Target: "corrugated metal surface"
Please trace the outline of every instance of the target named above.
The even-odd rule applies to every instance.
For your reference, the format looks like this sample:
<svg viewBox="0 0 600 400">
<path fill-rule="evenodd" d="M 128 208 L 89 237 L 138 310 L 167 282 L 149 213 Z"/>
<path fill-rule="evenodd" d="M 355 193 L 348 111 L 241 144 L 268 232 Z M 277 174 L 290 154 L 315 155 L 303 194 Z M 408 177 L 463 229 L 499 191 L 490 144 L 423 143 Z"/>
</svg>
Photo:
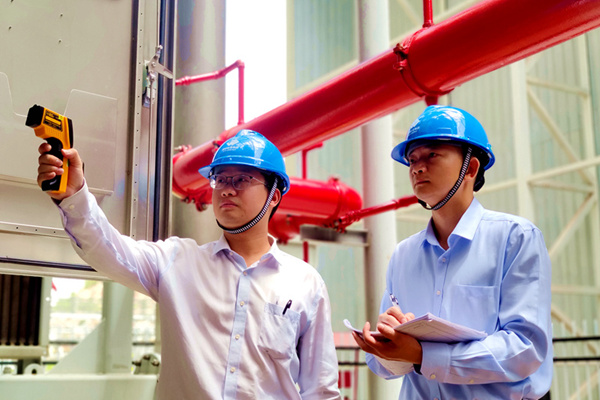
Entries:
<svg viewBox="0 0 600 400">
<path fill-rule="evenodd" d="M 591 32 L 587 38 L 579 38 L 547 50 L 532 67 L 528 75 L 544 82 L 552 82 L 560 86 L 556 88 L 539 85 L 529 85 L 533 95 L 550 117 L 551 125 L 541 112 L 535 111 L 530 112 L 532 127 L 531 143 L 535 153 L 532 159 L 533 170 L 537 172 L 560 167 L 581 160 L 589 159 L 596 155 L 598 126 L 589 123 L 586 118 L 593 119 L 586 111 L 587 93 L 591 94 L 593 100 L 597 105 L 598 91 L 590 93 L 587 81 L 598 75 L 597 51 L 590 47 L 592 36 L 597 40 L 598 32 Z M 573 290 L 555 290 L 553 294 L 553 305 L 564 315 L 568 316 L 568 321 L 556 321 L 557 325 L 568 325 L 573 327 L 560 333 L 568 336 L 597 334 L 599 261 L 595 250 L 598 246 L 598 205 L 596 200 L 591 213 L 575 226 L 571 235 L 553 257 L 553 283 L 559 287 L 571 287 Z M 533 189 L 536 207 L 536 222 L 544 233 L 548 247 L 552 248 L 565 232 L 588 196 L 597 191 L 597 179 L 596 168 L 587 168 L 584 173 L 572 172 L 555 177 L 551 180 L 568 186 L 589 187 L 589 191 L 537 187 Z M 581 94 L 568 92 L 575 89 L 583 89 Z M 588 76 L 585 70 L 586 62 L 591 68 Z M 564 137 L 562 146 L 556 138 Z M 564 350 L 559 349 L 564 357 Z M 597 61 L 594 67 L 593 58 Z"/>
<path fill-rule="evenodd" d="M 294 81 L 296 87 L 301 87 L 354 59 L 357 54 L 355 36 L 355 0 L 330 0 L 325 2 L 317 0 L 292 1 L 293 15 L 294 37 L 300 39 L 294 41 L 294 56 L 296 73 Z"/>
<path fill-rule="evenodd" d="M 17 276 L 0 274 L 0 346 L 39 346 L 40 312 L 40 302 L 42 278 L 38 277 Z"/>
</svg>

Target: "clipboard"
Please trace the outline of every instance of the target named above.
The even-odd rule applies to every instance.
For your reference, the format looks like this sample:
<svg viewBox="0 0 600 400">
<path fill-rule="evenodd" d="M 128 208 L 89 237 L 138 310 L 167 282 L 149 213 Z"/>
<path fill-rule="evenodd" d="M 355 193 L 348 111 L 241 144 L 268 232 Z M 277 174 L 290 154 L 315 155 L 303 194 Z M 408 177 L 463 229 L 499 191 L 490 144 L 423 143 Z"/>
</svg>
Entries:
<svg viewBox="0 0 600 400">
<path fill-rule="evenodd" d="M 487 336 L 486 332 L 480 331 L 451 322 L 430 313 L 428 313 L 420 317 L 414 319 L 403 324 L 397 325 L 394 329 L 399 332 L 409 335 L 421 341 L 452 343 L 483 339 Z M 362 330 L 354 328 L 348 320 L 344 318 L 344 323 L 347 328 L 355 332 L 362 337 Z M 386 339 L 377 331 L 371 331 L 371 334 L 378 340 Z"/>
</svg>

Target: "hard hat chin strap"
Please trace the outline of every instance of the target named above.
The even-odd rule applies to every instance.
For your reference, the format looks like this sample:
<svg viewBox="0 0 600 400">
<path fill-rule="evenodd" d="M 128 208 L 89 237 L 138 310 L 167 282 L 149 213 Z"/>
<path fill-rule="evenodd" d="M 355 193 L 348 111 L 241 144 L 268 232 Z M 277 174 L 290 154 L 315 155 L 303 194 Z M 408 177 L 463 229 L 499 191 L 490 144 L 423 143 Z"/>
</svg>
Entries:
<svg viewBox="0 0 600 400">
<path fill-rule="evenodd" d="M 261 211 L 252 220 L 245 224 L 237 228 L 231 229 L 227 228 L 220 224 L 218 220 L 216 220 L 218 226 L 224 231 L 231 234 L 237 234 L 242 233 L 248 230 L 257 224 L 264 216 L 268 209 L 270 203 L 277 189 L 278 178 L 275 177 L 273 185 L 271 189 L 268 197 Z"/>
<path fill-rule="evenodd" d="M 470 162 L 472 152 L 472 148 L 469 146 L 463 162 L 458 180 L 456 182 L 445 198 L 438 203 L 432 207 L 428 207 L 427 203 L 419 199 L 418 201 L 420 205 L 424 208 L 428 210 L 438 210 L 446 204 L 453 196 L 460 187 L 462 183 Z"/>
</svg>

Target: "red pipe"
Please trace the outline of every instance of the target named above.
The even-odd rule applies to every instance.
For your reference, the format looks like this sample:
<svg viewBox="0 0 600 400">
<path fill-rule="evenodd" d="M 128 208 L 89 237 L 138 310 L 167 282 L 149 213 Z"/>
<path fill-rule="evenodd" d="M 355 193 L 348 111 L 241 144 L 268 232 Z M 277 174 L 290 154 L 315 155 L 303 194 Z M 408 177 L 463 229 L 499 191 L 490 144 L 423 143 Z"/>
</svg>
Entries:
<svg viewBox="0 0 600 400">
<path fill-rule="evenodd" d="M 384 212 L 399 209 L 397 208 L 407 207 L 418 202 L 417 196 L 410 195 L 409 196 L 405 196 L 398 199 L 392 200 L 386 203 L 360 210 L 351 211 L 337 220 L 334 225 L 339 231 L 344 232 L 347 227 L 353 223 L 363 218 Z"/>
<path fill-rule="evenodd" d="M 309 151 L 319 148 L 323 146 L 323 143 L 318 143 L 314 145 L 313 146 L 302 149 L 301 156 L 302 154 L 302 178 L 305 179 L 307 178 L 307 155 Z"/>
<path fill-rule="evenodd" d="M 180 78 L 175 81 L 176 86 L 188 85 L 199 82 L 220 79 L 236 68 L 238 69 L 238 125 L 243 124 L 244 122 L 244 73 L 245 65 L 243 61 L 237 60 L 232 64 L 220 70 L 210 73 L 192 76 L 185 76 Z"/>
<path fill-rule="evenodd" d="M 592 0 L 489 0 L 480 3 L 448 20 L 444 21 L 429 29 L 417 32 L 410 48 L 409 65 L 417 82 L 423 82 L 425 86 L 440 92 L 448 91 L 465 82 L 558 44 L 600 26 L 600 2 Z"/>
<path fill-rule="evenodd" d="M 230 65 L 220 70 L 213 72 L 199 75 L 191 76 L 185 76 L 180 78 L 175 81 L 176 86 L 188 85 L 199 82 L 210 80 L 215 80 L 223 77 L 231 71 L 236 68 L 243 68 L 244 64 L 241 60 L 237 60 L 237 61 Z"/>
<path fill-rule="evenodd" d="M 423 28 L 427 28 L 433 25 L 433 13 L 432 0 L 423 0 L 423 7 L 424 19 Z"/>
<path fill-rule="evenodd" d="M 334 226 L 339 216 L 347 214 L 362 207 L 362 200 L 358 192 L 334 178 L 330 178 L 328 182 L 322 182 L 314 180 L 292 177 L 289 192 L 283 197 L 278 210 L 269 223 L 269 232 L 284 243 L 299 233 L 300 226 L 304 224 L 327 226 Z"/>
<path fill-rule="evenodd" d="M 302 179 L 307 179 L 308 159 L 308 152 L 314 149 L 322 147 L 323 143 L 319 143 L 311 147 L 303 149 L 301 153 L 302 157 Z M 304 240 L 302 244 L 303 244 L 303 260 L 308 263 L 309 261 L 309 245 L 308 241 Z"/>
<path fill-rule="evenodd" d="M 244 124 L 244 76 L 245 64 L 239 60 L 238 73 L 238 125 Z"/>
<path fill-rule="evenodd" d="M 486 0 L 441 23 L 419 31 L 409 37 L 399 46 L 367 61 L 297 98 L 248 122 L 223 132 L 215 142 L 220 143 L 244 128 L 254 129 L 269 138 L 286 156 L 348 131 L 369 121 L 407 106 L 427 96 L 431 99 L 448 92 L 460 84 L 582 34 L 600 25 L 600 0 Z M 198 174 L 198 168 L 211 163 L 213 142 L 208 142 L 174 159 L 173 174 L 175 194 L 181 197 L 197 197 L 208 191 L 208 181 Z"/>
</svg>

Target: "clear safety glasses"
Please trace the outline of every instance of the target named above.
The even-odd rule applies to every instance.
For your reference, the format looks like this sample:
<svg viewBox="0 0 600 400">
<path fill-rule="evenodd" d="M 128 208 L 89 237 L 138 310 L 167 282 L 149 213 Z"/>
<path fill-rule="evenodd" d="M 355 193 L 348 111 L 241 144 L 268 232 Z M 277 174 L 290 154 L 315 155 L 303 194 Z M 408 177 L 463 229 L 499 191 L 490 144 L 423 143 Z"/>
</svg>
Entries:
<svg viewBox="0 0 600 400">
<path fill-rule="evenodd" d="M 258 179 L 248 175 L 242 174 L 235 175 L 231 176 L 227 176 L 219 174 L 209 176 L 210 184 L 211 188 L 219 190 L 225 188 L 230 180 L 232 187 L 236 190 L 245 190 L 251 185 L 253 180 L 254 180 L 266 186 L 266 183 Z"/>
</svg>

